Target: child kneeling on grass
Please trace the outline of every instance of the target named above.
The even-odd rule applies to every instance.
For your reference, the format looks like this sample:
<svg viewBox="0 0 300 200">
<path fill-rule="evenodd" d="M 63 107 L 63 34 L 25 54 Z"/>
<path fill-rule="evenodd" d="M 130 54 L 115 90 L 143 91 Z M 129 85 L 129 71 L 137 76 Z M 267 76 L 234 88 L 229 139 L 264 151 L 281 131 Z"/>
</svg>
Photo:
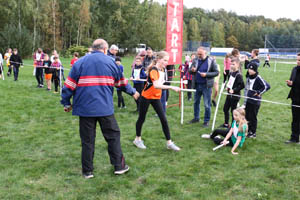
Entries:
<svg viewBox="0 0 300 200">
<path fill-rule="evenodd" d="M 247 122 L 245 116 L 245 111 L 242 107 L 235 109 L 233 112 L 233 116 L 234 120 L 230 129 L 225 130 L 223 129 L 216 129 L 210 136 L 211 139 L 218 145 L 223 144 L 227 145 L 227 141 L 229 140 L 228 146 L 232 146 L 231 153 L 235 155 L 239 154 L 235 151 L 237 147 L 242 147 L 245 141 L 246 135 L 247 135 L 248 127 Z M 216 137 L 219 135 L 220 135 L 226 138 L 223 139 Z"/>
</svg>

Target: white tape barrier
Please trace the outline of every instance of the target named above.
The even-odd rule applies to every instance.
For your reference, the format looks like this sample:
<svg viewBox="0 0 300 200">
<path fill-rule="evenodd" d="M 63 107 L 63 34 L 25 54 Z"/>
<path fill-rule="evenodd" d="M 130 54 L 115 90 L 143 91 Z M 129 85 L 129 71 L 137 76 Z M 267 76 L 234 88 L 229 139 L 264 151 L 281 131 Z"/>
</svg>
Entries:
<svg viewBox="0 0 300 200">
<path fill-rule="evenodd" d="M 130 79 L 128 80 L 136 81 L 140 81 L 147 82 L 147 79 Z M 179 81 L 163 81 L 163 83 L 182 83 Z M 184 80 L 183 83 L 184 84 L 188 84 L 188 80 Z"/>
<path fill-rule="evenodd" d="M 230 95 L 242 98 L 249 99 L 253 100 L 258 101 L 269 103 L 278 105 L 282 105 L 296 107 L 300 108 L 300 105 L 295 105 L 284 103 L 271 101 L 269 100 L 259 99 L 248 97 L 241 95 L 230 94 L 226 92 L 225 92 L 222 94 L 229 95 Z"/>
<path fill-rule="evenodd" d="M 11 63 L 21 64 L 19 65 L 24 66 L 26 66 L 38 68 L 42 68 L 55 69 L 59 69 L 61 68 L 53 67 L 40 66 L 36 66 L 28 64 L 20 63 L 11 61 Z M 66 71 L 67 69 L 67 71 L 71 69 L 63 68 L 61 67 L 62 70 Z"/>
</svg>

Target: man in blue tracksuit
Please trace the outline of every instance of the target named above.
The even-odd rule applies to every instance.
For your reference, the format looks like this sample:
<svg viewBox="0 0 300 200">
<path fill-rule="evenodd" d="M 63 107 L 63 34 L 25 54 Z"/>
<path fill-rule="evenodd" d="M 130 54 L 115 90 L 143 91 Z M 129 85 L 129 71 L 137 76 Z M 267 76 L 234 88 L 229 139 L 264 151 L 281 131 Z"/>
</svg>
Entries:
<svg viewBox="0 0 300 200">
<path fill-rule="evenodd" d="M 194 98 L 194 118 L 188 123 L 194 123 L 199 122 L 200 106 L 200 102 L 202 94 L 203 96 L 205 110 L 204 121 L 203 126 L 208 128 L 211 112 L 211 97 L 212 89 L 214 82 L 214 77 L 218 76 L 219 73 L 217 65 L 215 59 L 206 55 L 206 51 L 204 47 L 199 47 L 197 51 L 197 53 L 198 57 L 193 60 L 192 63 L 191 67 L 189 68 L 189 72 L 194 75 L 195 88 L 196 90 Z"/>
<path fill-rule="evenodd" d="M 118 87 L 126 93 L 132 95 L 136 100 L 139 96 L 139 93 L 129 85 L 127 80 L 123 76 L 122 72 L 111 57 L 107 56 L 108 45 L 106 41 L 102 39 L 96 39 L 93 44 L 93 52 L 79 59 L 73 66 L 62 90 L 62 98 L 61 102 L 64 106 L 64 110 L 68 112 L 73 109 L 73 115 L 79 116 L 80 133 L 82 148 L 82 173 L 85 178 L 93 178 L 93 164 L 94 150 L 96 131 L 96 123 L 99 122 L 103 136 L 108 144 L 108 151 L 111 163 L 115 168 L 114 174 L 122 174 L 128 171 L 129 167 L 125 164 L 125 160 L 121 149 L 120 140 L 120 130 L 114 116 L 113 99 L 113 86 Z M 73 103 L 71 104 L 70 100 L 73 95 Z"/>
</svg>

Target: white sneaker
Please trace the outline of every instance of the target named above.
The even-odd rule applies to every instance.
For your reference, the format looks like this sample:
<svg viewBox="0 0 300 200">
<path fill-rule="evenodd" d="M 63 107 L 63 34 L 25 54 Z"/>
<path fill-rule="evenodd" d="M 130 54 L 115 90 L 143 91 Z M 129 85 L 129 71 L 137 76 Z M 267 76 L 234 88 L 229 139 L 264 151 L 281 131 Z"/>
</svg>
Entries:
<svg viewBox="0 0 300 200">
<path fill-rule="evenodd" d="M 210 139 L 210 136 L 212 135 L 208 134 L 202 134 L 202 136 L 201 137 L 205 139 Z"/>
<path fill-rule="evenodd" d="M 176 151 L 180 151 L 180 148 L 177 146 L 172 142 L 173 143 L 167 144 L 167 149 L 170 149 Z"/>
<path fill-rule="evenodd" d="M 133 144 L 137 145 L 135 146 L 141 149 L 146 149 L 146 147 L 141 139 L 140 141 L 135 140 L 134 139 Z"/>
</svg>

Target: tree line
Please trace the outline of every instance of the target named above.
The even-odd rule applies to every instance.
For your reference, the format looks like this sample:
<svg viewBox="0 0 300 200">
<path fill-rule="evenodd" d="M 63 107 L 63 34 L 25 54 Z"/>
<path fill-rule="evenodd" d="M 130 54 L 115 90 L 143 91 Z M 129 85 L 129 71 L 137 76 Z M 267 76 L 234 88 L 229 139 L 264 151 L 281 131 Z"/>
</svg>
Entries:
<svg viewBox="0 0 300 200">
<path fill-rule="evenodd" d="M 36 48 L 41 47 L 47 51 L 54 49 L 64 52 L 71 47 L 78 46 L 89 46 L 93 40 L 100 37 L 106 39 L 110 44 L 114 43 L 121 47 L 130 49 L 135 47 L 138 43 L 144 43 L 157 50 L 165 49 L 166 19 L 166 5 L 161 5 L 151 0 L 98 0 L 16 0 L 12 1 L 0 0 L 0 5 L 2 9 L 0 16 L 2 23 L 0 23 L 0 49 L 2 53 L 9 47 L 14 48 L 18 48 L 23 56 L 31 55 Z M 189 40 L 196 41 L 210 42 L 211 46 L 220 47 L 233 47 L 248 51 L 254 48 L 259 48 L 264 46 L 265 35 L 268 35 L 268 39 L 277 48 L 295 48 L 300 46 L 300 20 L 295 21 L 283 18 L 275 21 L 261 16 L 240 16 L 233 12 L 228 12 L 222 9 L 215 11 L 208 11 L 201 8 L 184 9 L 184 14 L 183 37 L 184 43 Z"/>
</svg>

